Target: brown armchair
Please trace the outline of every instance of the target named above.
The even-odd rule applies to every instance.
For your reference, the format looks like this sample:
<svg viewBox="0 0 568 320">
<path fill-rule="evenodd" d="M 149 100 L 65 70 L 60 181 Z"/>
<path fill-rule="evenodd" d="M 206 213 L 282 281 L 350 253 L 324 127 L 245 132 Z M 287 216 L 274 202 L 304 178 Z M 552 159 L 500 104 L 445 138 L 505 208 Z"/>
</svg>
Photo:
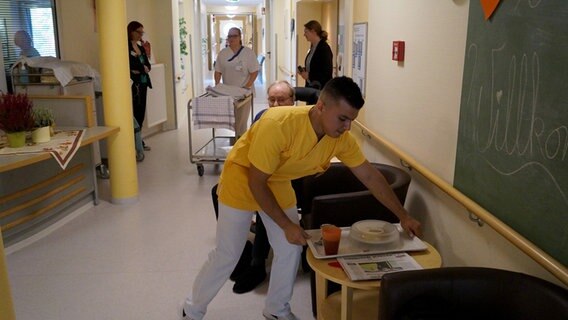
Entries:
<svg viewBox="0 0 568 320">
<path fill-rule="evenodd" d="M 539 278 L 524 274 L 510 271 L 496 269 L 476 267 L 454 267 L 450 268 L 428 269 L 387 274 L 382 277 L 379 297 L 379 320 L 407 319 L 405 320 L 426 319 L 514 319 L 527 320 L 540 319 L 555 320 L 568 319 L 568 290 Z"/>
<path fill-rule="evenodd" d="M 334 224 L 338 226 L 349 226 L 358 221 L 366 219 L 376 219 L 388 221 L 394 223 L 399 223 L 398 219 L 390 210 L 383 206 L 351 172 L 348 167 L 340 163 L 333 163 L 327 171 L 320 175 L 309 176 L 295 181 L 295 187 L 297 199 L 302 215 L 302 224 L 305 229 L 317 229 L 324 223 Z M 373 166 L 383 174 L 400 201 L 404 204 L 411 178 L 407 172 L 399 168 L 384 164 L 372 163 Z M 310 270 L 311 274 L 312 309 L 314 316 L 318 313 L 315 298 L 315 274 L 303 260 L 303 270 Z M 340 286 L 330 284 L 328 294 L 338 290 Z"/>
</svg>

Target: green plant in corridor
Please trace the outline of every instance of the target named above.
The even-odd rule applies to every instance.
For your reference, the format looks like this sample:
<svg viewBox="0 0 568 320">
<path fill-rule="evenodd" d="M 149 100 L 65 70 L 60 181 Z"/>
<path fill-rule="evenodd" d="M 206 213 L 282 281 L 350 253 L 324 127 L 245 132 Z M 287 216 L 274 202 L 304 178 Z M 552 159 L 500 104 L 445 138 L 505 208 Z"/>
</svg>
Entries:
<svg viewBox="0 0 568 320">
<path fill-rule="evenodd" d="M 37 107 L 32 110 L 33 117 L 35 122 L 35 127 L 45 127 L 54 125 L 55 121 L 52 110 L 48 108 L 42 107 Z"/>
</svg>

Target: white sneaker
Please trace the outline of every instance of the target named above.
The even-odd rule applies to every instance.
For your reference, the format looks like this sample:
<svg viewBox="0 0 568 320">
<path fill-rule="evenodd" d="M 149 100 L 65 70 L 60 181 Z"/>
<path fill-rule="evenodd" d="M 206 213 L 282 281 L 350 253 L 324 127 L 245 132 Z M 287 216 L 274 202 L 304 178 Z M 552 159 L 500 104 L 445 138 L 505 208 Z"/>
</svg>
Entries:
<svg viewBox="0 0 568 320">
<path fill-rule="evenodd" d="M 263 311 L 263 316 L 268 320 L 300 320 L 300 319 L 290 312 L 288 315 L 284 316 L 276 316 Z"/>
</svg>

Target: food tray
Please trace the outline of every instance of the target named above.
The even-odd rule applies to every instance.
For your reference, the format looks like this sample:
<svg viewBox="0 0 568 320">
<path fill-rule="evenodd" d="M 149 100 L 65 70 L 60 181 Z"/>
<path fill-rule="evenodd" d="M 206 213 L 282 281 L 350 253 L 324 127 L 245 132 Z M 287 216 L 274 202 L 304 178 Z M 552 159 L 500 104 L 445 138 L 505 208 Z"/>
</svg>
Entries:
<svg viewBox="0 0 568 320">
<path fill-rule="evenodd" d="M 400 235 L 399 240 L 397 241 L 384 244 L 368 244 L 352 239 L 349 235 L 351 227 L 343 227 L 338 252 L 336 255 L 325 255 L 323 244 L 321 240 L 321 230 L 317 229 L 305 230 L 311 237 L 307 242 L 315 258 L 320 259 L 337 258 L 335 257 L 362 255 L 367 254 L 378 254 L 394 252 L 405 252 L 426 250 L 427 248 L 426 244 L 417 237 L 410 238 L 399 224 L 395 224 Z"/>
</svg>

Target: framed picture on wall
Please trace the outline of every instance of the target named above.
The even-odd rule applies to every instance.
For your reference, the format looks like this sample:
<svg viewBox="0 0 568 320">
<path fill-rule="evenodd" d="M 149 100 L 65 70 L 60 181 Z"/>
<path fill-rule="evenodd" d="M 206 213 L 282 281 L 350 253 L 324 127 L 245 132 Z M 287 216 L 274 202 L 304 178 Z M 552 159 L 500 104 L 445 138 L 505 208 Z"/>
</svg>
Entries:
<svg viewBox="0 0 568 320">
<path fill-rule="evenodd" d="M 366 71 L 367 49 L 367 23 L 355 23 L 353 26 L 353 35 L 352 39 L 353 43 L 352 52 L 352 77 L 354 81 L 358 84 L 362 92 L 363 96 L 365 96 L 366 78 Z"/>
</svg>

